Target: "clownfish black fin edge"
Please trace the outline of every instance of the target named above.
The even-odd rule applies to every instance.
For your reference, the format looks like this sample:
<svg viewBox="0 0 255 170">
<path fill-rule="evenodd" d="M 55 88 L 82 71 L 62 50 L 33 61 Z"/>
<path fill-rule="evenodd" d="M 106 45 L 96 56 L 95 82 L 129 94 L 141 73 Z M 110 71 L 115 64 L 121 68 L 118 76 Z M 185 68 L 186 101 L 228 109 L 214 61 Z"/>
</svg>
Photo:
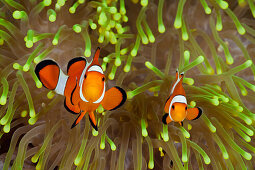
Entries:
<svg viewBox="0 0 255 170">
<path fill-rule="evenodd" d="M 80 114 L 75 112 L 71 110 L 70 110 L 66 104 L 66 97 L 64 101 L 64 106 L 67 111 L 73 114 Z"/>
<path fill-rule="evenodd" d="M 85 63 L 87 63 L 86 59 L 82 57 L 77 57 L 72 59 L 68 62 L 67 69 L 67 73 L 69 73 L 69 70 L 72 65 L 77 62 L 81 61 L 85 61 Z"/>
<path fill-rule="evenodd" d="M 97 131 L 98 131 L 98 129 L 97 125 L 94 125 L 93 121 L 91 119 L 89 115 L 89 120 L 93 128 Z"/>
<path fill-rule="evenodd" d="M 74 122 L 71 127 L 71 129 L 75 127 L 78 123 L 76 123 L 79 117 L 79 115 L 76 120 Z"/>
<path fill-rule="evenodd" d="M 118 105 L 112 109 L 110 111 L 114 110 L 118 108 L 124 104 L 127 98 L 127 94 L 126 94 L 125 90 L 117 86 L 113 86 L 116 88 L 120 91 L 122 95 L 122 99 L 119 105 Z"/>
<path fill-rule="evenodd" d="M 35 70 L 34 70 L 36 75 L 42 84 L 45 88 L 49 89 L 49 88 L 45 86 L 42 82 L 39 72 L 44 68 L 47 66 L 51 65 L 55 65 L 58 66 L 60 72 L 60 69 L 58 65 L 55 61 L 51 60 L 47 59 L 49 60 L 44 60 L 40 62 L 36 65 Z M 50 89 L 50 90 L 54 90 L 55 88 L 54 89 Z"/>
<path fill-rule="evenodd" d="M 73 102 L 73 96 L 75 89 L 76 91 L 77 86 L 77 82 L 76 80 L 76 84 L 74 88 L 71 93 L 70 101 L 72 105 L 74 105 Z"/>
<path fill-rule="evenodd" d="M 71 129 L 75 127 L 77 124 L 74 122 L 71 127 Z"/>
<path fill-rule="evenodd" d="M 199 112 L 196 118 L 192 119 L 194 120 L 198 119 L 202 114 L 202 109 L 199 107 L 196 108 L 200 111 Z"/>
<path fill-rule="evenodd" d="M 168 113 L 166 113 L 162 118 L 162 122 L 165 124 L 167 124 L 166 120 L 168 115 Z"/>
</svg>

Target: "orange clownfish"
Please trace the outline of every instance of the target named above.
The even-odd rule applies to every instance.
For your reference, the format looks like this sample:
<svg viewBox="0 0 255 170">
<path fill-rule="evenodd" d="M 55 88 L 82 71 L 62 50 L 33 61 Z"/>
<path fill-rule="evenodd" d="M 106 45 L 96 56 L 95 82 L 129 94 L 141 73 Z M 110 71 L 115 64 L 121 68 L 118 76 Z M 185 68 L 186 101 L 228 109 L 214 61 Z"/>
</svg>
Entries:
<svg viewBox="0 0 255 170">
<path fill-rule="evenodd" d="M 182 85 L 183 77 L 184 77 L 184 73 L 179 74 L 178 69 L 176 72 L 176 80 L 173 85 L 170 92 L 170 95 L 167 100 L 165 104 L 164 111 L 167 113 L 162 117 L 162 121 L 164 124 L 168 124 L 173 121 L 175 122 L 179 122 L 180 125 L 183 125 L 183 121 L 185 118 L 189 120 L 193 120 L 197 119 L 202 115 L 202 111 L 199 107 L 193 108 L 187 108 L 187 104 L 186 95 L 184 89 Z"/>
<path fill-rule="evenodd" d="M 105 77 L 101 66 L 98 61 L 100 52 L 100 48 L 97 48 L 92 62 L 88 63 L 85 58 L 81 57 L 74 58 L 69 61 L 67 68 L 67 75 L 64 74 L 60 68 L 57 63 L 52 60 L 43 60 L 36 66 L 35 71 L 36 75 L 45 87 L 51 90 L 55 90 L 56 94 L 60 94 L 65 96 L 64 107 L 65 105 L 66 110 L 74 114 L 80 114 L 74 122 L 71 128 L 75 127 L 79 123 L 83 117 L 88 111 L 89 115 L 89 119 L 91 124 L 95 130 L 98 130 L 96 120 L 94 115 L 94 111 L 98 108 L 100 104 L 107 110 L 113 110 L 118 108 L 123 105 L 126 100 L 126 92 L 121 88 L 117 86 L 113 87 L 106 91 L 105 82 Z"/>
</svg>

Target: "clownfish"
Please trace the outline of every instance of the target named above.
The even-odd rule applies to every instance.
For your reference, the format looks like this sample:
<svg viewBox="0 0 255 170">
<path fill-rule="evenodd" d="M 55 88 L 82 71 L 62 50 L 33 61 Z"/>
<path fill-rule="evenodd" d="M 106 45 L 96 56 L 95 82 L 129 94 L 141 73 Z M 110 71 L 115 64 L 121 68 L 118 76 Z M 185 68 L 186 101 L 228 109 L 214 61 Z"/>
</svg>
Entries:
<svg viewBox="0 0 255 170">
<path fill-rule="evenodd" d="M 201 108 L 197 107 L 193 108 L 187 108 L 187 101 L 186 96 L 182 83 L 184 75 L 184 73 L 181 73 L 179 76 L 179 72 L 177 69 L 176 74 L 176 79 L 171 89 L 170 94 L 165 104 L 164 110 L 166 114 L 162 117 L 162 121 L 164 124 L 168 124 L 173 121 L 176 122 L 180 122 L 178 123 L 182 126 L 183 125 L 183 121 L 185 118 L 189 120 L 193 120 L 197 119 L 202 115 L 202 111 Z"/>
<path fill-rule="evenodd" d="M 100 52 L 100 48 L 98 46 L 93 59 L 89 64 L 84 57 L 77 57 L 72 59 L 68 62 L 67 69 L 67 75 L 62 72 L 62 71 L 56 62 L 52 60 L 44 60 L 37 64 L 35 71 L 35 73 L 45 88 L 52 90 L 55 90 L 56 93 L 65 96 L 64 106 L 66 110 L 74 114 L 80 114 L 74 122 L 71 128 L 75 127 L 81 120 L 88 111 L 90 123 L 95 130 L 98 130 L 94 112 L 99 106 L 101 104 L 105 110 L 114 110 L 118 108 L 125 103 L 127 96 L 125 91 L 121 88 L 117 86 L 113 87 L 106 91 L 105 75 L 101 66 L 98 61 Z"/>
</svg>

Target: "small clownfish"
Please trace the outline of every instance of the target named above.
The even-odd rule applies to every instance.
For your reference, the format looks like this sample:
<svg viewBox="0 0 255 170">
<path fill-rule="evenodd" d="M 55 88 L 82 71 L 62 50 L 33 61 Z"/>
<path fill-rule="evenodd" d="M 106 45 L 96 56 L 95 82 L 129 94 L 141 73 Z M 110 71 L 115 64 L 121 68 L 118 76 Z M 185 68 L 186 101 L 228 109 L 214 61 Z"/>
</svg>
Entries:
<svg viewBox="0 0 255 170">
<path fill-rule="evenodd" d="M 114 110 L 118 108 L 125 103 L 127 97 L 125 91 L 121 88 L 117 86 L 113 87 L 106 91 L 105 84 L 105 77 L 101 66 L 98 61 L 100 52 L 100 48 L 97 48 L 92 62 L 88 63 L 85 58 L 81 57 L 77 57 L 72 59 L 68 62 L 67 71 L 67 75 L 64 74 L 56 62 L 52 60 L 44 60 L 39 63 L 35 68 L 35 72 L 40 81 L 42 82 L 43 86 L 51 90 L 55 90 L 56 93 L 65 96 L 64 107 L 65 105 L 66 110 L 74 114 L 80 114 L 74 122 L 71 128 L 75 127 L 79 123 L 83 117 L 88 111 L 89 115 L 89 119 L 91 124 L 95 130 L 98 130 L 95 117 L 94 112 L 100 104 L 107 110 Z"/>
<path fill-rule="evenodd" d="M 176 80 L 173 85 L 170 92 L 170 95 L 166 101 L 165 105 L 164 110 L 166 113 L 162 118 L 162 122 L 165 124 L 168 124 L 173 121 L 178 122 L 181 126 L 183 125 L 183 121 L 185 118 L 189 120 L 193 120 L 197 119 L 202 115 L 202 111 L 199 107 L 187 109 L 187 104 L 186 95 L 184 89 L 182 85 L 183 77 L 184 77 L 184 73 L 181 73 L 179 76 L 179 72 L 177 69 L 176 74 Z"/>
</svg>

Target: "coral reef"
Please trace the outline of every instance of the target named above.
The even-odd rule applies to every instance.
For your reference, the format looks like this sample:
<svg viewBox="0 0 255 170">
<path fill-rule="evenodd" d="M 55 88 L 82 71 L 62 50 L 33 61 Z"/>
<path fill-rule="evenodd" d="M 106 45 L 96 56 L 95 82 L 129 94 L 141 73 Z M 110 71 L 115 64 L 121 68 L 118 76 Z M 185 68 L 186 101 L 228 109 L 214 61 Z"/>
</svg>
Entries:
<svg viewBox="0 0 255 170">
<path fill-rule="evenodd" d="M 0 94 L 1 154 L 5 156 L 3 169 L 63 169 L 193 169 L 255 169 L 254 159 L 255 149 L 254 143 L 255 101 L 255 64 L 255 3 L 251 0 L 199 0 L 159 1 L 137 0 L 104 0 L 100 1 L 70 0 L 41 0 L 0 0 L 0 77 L 1 81 Z M 65 110 L 63 102 L 64 98 L 44 88 L 36 76 L 34 70 L 35 65 L 45 58 L 51 58 L 58 62 L 62 70 L 66 70 L 68 61 L 77 56 L 91 57 L 97 46 L 101 47 L 100 61 L 107 77 L 107 83 L 110 88 L 116 83 L 127 91 L 128 100 L 123 107 L 111 112 L 105 111 L 100 105 L 97 111 L 98 132 L 91 128 L 87 115 L 74 129 L 69 128 L 76 117 Z M 185 120 L 183 127 L 176 123 L 164 125 L 161 120 L 164 113 L 164 105 L 170 90 L 176 68 L 185 72 L 184 85 L 188 101 L 188 107 L 200 106 L 203 110 L 203 115 L 197 120 L 191 121 Z"/>
</svg>

